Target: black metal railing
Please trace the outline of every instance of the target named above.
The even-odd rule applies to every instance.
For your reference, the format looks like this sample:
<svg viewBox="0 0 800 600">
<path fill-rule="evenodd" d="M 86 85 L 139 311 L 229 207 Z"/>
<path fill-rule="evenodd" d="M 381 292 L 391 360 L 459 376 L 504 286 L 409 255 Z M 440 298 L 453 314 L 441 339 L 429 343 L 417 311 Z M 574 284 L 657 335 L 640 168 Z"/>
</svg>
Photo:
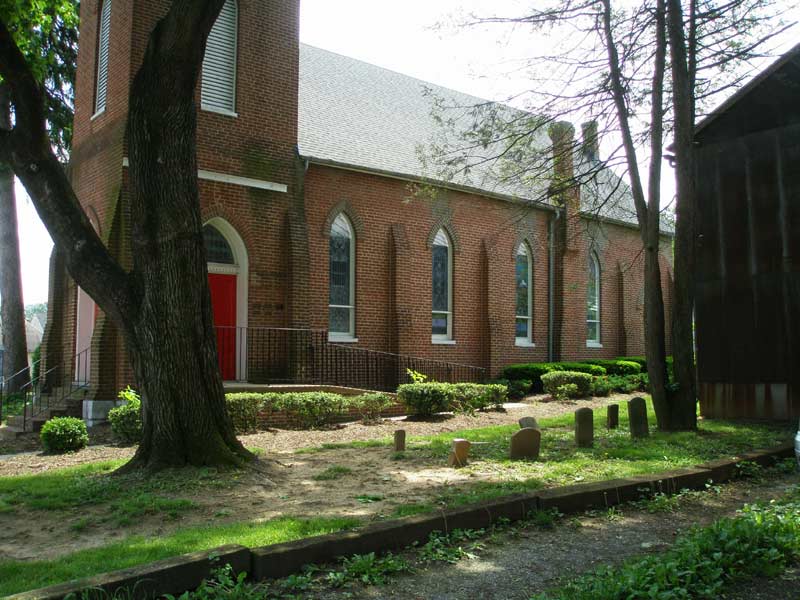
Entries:
<svg viewBox="0 0 800 600">
<path fill-rule="evenodd" d="M 484 380 L 486 371 L 480 367 L 367 349 L 329 340 L 327 331 L 310 329 L 217 327 L 216 332 L 220 365 L 224 379 L 260 383 L 282 383 L 334 385 L 395 392 L 398 385 L 409 382 L 408 369 L 427 375 L 430 380 L 445 382 L 480 382 Z"/>
<path fill-rule="evenodd" d="M 47 369 L 24 385 L 16 392 L 10 393 L 5 385 L 0 386 L 0 423 L 11 417 L 19 417 L 21 428 L 25 431 L 34 419 L 43 415 L 48 415 L 51 408 L 66 409 L 67 401 L 88 390 L 90 374 L 90 349 L 88 348 L 72 356 L 67 362 Z M 45 393 L 45 382 L 50 382 Z"/>
</svg>

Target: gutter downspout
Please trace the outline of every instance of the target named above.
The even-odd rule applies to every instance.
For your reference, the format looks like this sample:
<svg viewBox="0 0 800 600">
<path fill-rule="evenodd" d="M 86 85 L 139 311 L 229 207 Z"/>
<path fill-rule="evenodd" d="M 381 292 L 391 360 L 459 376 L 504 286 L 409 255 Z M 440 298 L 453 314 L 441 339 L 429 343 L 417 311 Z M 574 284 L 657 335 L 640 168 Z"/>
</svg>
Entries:
<svg viewBox="0 0 800 600">
<path fill-rule="evenodd" d="M 548 362 L 554 362 L 554 332 L 555 310 L 554 302 L 555 294 L 555 232 L 556 222 L 561 218 L 561 210 L 557 210 L 549 219 L 548 228 L 548 318 Z"/>
</svg>

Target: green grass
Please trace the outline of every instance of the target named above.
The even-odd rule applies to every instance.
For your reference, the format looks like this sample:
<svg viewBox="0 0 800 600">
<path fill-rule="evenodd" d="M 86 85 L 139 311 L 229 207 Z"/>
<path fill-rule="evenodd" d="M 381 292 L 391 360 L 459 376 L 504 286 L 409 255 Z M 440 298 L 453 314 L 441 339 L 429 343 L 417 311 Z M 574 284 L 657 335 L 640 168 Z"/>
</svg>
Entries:
<svg viewBox="0 0 800 600">
<path fill-rule="evenodd" d="M 220 472 L 212 469 L 183 469 L 179 471 L 170 471 L 148 478 L 139 474 L 111 475 L 124 461 L 118 460 L 93 463 L 31 475 L 0 477 L 0 513 L 12 513 L 20 509 L 52 512 L 67 511 L 89 506 L 100 507 L 99 519 L 118 526 L 124 526 L 145 515 L 161 514 L 168 518 L 177 518 L 180 513 L 195 508 L 196 504 L 191 499 L 179 497 L 183 494 L 189 494 L 201 487 L 225 486 L 226 477 L 220 477 Z"/>
<path fill-rule="evenodd" d="M 125 568 L 185 553 L 209 549 L 222 545 L 235 543 L 251 547 L 269 545 L 352 528 L 360 524 L 358 520 L 351 518 L 324 518 L 302 519 L 289 517 L 272 520 L 185 529 L 172 535 L 155 538 L 132 537 L 122 541 L 100 547 L 79 551 L 50 560 L 38 561 L 0 561 L 0 597 L 69 580 Z"/>
<path fill-rule="evenodd" d="M 320 481 L 333 480 L 338 479 L 341 477 L 352 473 L 352 469 L 348 467 L 337 465 L 332 465 L 313 477 L 314 480 Z"/>
</svg>

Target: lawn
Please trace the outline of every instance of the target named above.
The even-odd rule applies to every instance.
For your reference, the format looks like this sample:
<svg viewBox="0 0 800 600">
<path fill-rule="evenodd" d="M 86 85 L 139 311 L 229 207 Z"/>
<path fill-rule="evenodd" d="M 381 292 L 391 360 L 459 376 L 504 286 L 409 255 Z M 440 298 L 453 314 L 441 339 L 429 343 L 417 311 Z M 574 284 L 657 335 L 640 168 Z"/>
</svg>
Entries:
<svg viewBox="0 0 800 600">
<path fill-rule="evenodd" d="M 621 410 L 619 430 L 606 431 L 603 411 L 595 411 L 595 446 L 590 449 L 575 449 L 571 415 L 539 420 L 543 428 L 541 457 L 536 461 L 512 461 L 507 457 L 510 437 L 519 426 L 504 425 L 409 437 L 405 453 L 393 453 L 390 439 L 331 444 L 280 454 L 280 463 L 266 463 L 269 473 L 194 469 L 163 473 L 149 480 L 135 475 L 110 475 L 121 461 L 105 461 L 32 475 L 0 477 L 0 553 L 15 558 L 0 561 L 0 596 L 227 543 L 255 546 L 296 539 L 356 526 L 374 520 L 414 514 L 538 488 L 670 470 L 785 442 L 793 435 L 789 427 L 702 421 L 698 433 L 662 434 L 654 431 L 648 439 L 632 440 L 627 430 L 627 415 Z M 456 470 L 445 466 L 451 442 L 456 436 L 478 442 L 468 467 Z M 655 419 L 650 408 L 651 430 Z"/>
</svg>

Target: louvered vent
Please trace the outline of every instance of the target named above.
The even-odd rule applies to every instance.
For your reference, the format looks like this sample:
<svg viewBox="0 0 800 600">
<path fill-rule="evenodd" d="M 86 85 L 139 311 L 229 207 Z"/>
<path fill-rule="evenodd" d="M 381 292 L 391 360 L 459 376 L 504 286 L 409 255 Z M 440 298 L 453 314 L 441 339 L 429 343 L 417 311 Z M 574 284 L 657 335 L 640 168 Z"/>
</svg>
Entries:
<svg viewBox="0 0 800 600">
<path fill-rule="evenodd" d="M 108 73 L 109 45 L 111 14 L 112 0 L 105 0 L 102 5 L 99 25 L 97 71 L 97 83 L 95 107 L 95 113 L 102 112 L 105 108 L 106 104 Z"/>
<path fill-rule="evenodd" d="M 203 109 L 235 113 L 236 59 L 237 29 L 237 6 L 235 0 L 226 0 L 224 5 L 209 35 L 202 68 L 201 105 Z"/>
</svg>

